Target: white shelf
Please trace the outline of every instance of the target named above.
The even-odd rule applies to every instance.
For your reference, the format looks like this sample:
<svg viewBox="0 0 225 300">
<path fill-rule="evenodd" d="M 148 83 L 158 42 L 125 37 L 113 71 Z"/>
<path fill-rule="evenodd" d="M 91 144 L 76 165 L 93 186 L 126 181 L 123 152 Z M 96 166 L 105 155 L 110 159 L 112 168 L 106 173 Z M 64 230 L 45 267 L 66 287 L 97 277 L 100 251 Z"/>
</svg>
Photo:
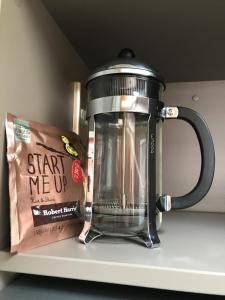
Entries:
<svg viewBox="0 0 225 300">
<path fill-rule="evenodd" d="M 165 214 L 164 213 L 163 224 L 160 234 L 161 242 L 161 247 L 150 250 L 137 243 L 113 239 L 100 239 L 87 246 L 81 244 L 75 239 L 71 239 L 55 243 L 26 252 L 11 256 L 5 251 L 0 251 L 0 270 L 5 271 L 27 273 L 95 281 L 130 285 L 163 289 L 192 292 L 225 295 L 225 214 L 178 212 Z"/>
</svg>

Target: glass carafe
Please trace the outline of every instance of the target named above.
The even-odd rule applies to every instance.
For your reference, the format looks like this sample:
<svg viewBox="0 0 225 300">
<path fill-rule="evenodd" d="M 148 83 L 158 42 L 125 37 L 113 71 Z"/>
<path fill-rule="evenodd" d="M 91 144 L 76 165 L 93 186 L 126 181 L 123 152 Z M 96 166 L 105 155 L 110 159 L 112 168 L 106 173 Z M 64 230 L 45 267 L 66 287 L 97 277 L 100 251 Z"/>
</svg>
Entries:
<svg viewBox="0 0 225 300">
<path fill-rule="evenodd" d="M 147 213 L 148 193 L 147 188 L 148 184 L 147 167 L 148 125 L 149 114 L 131 113 L 120 112 L 122 113 L 115 113 L 99 114 L 95 116 L 95 159 L 94 163 L 95 169 L 92 216 L 95 229 L 112 236 L 113 234 L 131 236 L 135 235 L 143 230 L 145 225 Z"/>
</svg>

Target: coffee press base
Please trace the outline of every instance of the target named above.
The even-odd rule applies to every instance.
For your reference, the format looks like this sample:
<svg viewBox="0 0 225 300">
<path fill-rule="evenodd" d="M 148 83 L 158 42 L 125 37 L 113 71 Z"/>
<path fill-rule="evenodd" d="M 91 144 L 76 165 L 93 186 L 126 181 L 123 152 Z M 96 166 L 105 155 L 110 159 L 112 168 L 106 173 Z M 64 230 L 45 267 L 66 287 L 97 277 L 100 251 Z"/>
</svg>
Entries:
<svg viewBox="0 0 225 300">
<path fill-rule="evenodd" d="M 132 236 L 121 235 L 121 236 L 116 234 L 116 235 L 108 233 L 108 234 L 103 233 L 99 232 L 96 230 L 90 229 L 89 231 L 83 240 L 84 245 L 85 244 L 89 244 L 90 243 L 94 240 L 100 237 L 106 236 L 123 238 L 127 238 L 130 240 L 138 241 L 142 243 L 148 248 L 156 248 L 160 246 L 160 241 L 158 237 L 157 231 L 153 230 L 155 229 L 153 227 L 151 231 L 151 224 L 149 227 L 149 231 L 144 231 L 139 234 Z"/>
<path fill-rule="evenodd" d="M 144 232 L 139 235 L 139 239 L 149 248 L 156 248 L 160 246 L 160 241 L 157 234 L 156 235 L 154 234 L 151 235 L 149 232 Z"/>
<path fill-rule="evenodd" d="M 99 232 L 95 231 L 94 231 L 90 229 L 89 231 L 83 240 L 83 243 L 86 244 L 87 244 L 100 237 L 104 235 L 103 234 Z"/>
</svg>

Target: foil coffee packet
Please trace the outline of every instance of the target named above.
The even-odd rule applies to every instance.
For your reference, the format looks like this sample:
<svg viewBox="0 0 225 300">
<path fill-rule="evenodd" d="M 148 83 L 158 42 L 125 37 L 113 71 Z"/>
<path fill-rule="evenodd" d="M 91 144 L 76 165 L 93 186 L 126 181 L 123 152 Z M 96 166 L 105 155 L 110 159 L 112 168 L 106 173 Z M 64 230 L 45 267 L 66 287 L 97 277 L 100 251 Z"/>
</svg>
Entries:
<svg viewBox="0 0 225 300">
<path fill-rule="evenodd" d="M 81 219 L 81 209 L 83 205 L 84 196 L 83 169 L 85 158 L 85 151 L 79 136 L 74 133 L 32 121 L 28 121 L 22 118 L 18 118 L 8 113 L 6 119 L 7 155 L 9 170 L 10 219 L 11 235 L 11 253 L 19 252 L 60 240 L 74 236 L 78 236 L 82 228 L 83 223 Z"/>
</svg>

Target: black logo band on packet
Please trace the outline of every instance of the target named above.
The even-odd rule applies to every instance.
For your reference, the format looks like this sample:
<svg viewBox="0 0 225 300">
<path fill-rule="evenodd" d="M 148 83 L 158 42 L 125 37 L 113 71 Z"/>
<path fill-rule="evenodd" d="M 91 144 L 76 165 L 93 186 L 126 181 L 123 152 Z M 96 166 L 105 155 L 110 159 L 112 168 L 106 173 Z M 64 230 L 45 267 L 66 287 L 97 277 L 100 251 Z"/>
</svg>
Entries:
<svg viewBox="0 0 225 300">
<path fill-rule="evenodd" d="M 72 201 L 74 202 L 69 202 L 61 203 L 46 205 L 40 205 L 32 206 L 31 208 L 33 217 L 34 227 L 51 223 L 55 223 L 56 222 L 69 220 L 75 218 L 77 218 L 81 216 L 80 208 L 80 204 L 79 201 Z"/>
</svg>

